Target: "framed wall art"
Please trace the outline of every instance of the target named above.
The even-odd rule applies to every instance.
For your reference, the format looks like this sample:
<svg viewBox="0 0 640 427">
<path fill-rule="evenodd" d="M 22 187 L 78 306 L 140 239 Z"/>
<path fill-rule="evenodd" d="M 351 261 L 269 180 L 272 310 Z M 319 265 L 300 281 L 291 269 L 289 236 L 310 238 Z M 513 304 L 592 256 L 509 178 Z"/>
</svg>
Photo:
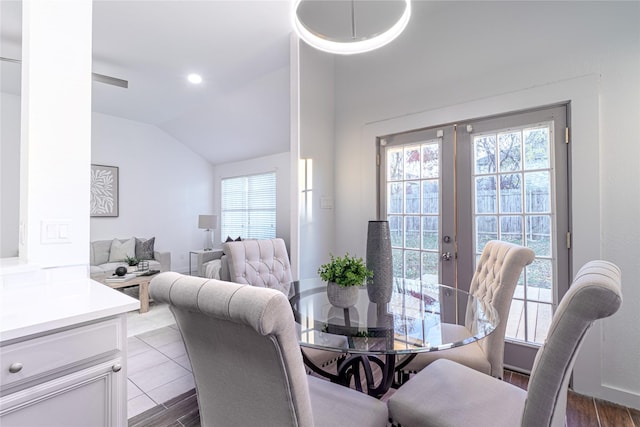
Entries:
<svg viewBox="0 0 640 427">
<path fill-rule="evenodd" d="M 118 167 L 113 166 L 97 165 L 91 164 L 91 171 L 90 208 L 90 213 L 91 217 L 118 217 L 119 213 L 119 208 Z"/>
</svg>

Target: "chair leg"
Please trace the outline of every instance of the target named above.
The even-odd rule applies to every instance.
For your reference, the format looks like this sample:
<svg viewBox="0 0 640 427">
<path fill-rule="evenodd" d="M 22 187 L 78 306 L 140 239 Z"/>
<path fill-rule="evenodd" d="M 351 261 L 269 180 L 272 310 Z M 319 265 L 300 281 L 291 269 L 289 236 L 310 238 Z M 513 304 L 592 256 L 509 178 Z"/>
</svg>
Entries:
<svg viewBox="0 0 640 427">
<path fill-rule="evenodd" d="M 411 373 L 407 371 L 400 370 L 396 372 L 395 380 L 393 384 L 392 385 L 393 388 L 398 388 L 404 384 L 405 382 L 409 380 Z"/>
</svg>

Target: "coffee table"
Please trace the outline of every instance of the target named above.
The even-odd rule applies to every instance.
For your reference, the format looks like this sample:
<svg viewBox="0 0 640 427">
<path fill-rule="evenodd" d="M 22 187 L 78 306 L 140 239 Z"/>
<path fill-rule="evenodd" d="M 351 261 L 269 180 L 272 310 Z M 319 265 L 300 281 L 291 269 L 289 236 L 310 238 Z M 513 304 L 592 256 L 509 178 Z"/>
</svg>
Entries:
<svg viewBox="0 0 640 427">
<path fill-rule="evenodd" d="M 135 286 L 139 286 L 139 294 L 140 308 L 139 312 L 144 313 L 148 312 L 149 308 L 149 283 L 155 276 L 155 274 L 150 276 L 138 276 L 124 282 L 103 282 L 108 286 L 114 289 L 122 289 Z"/>
</svg>

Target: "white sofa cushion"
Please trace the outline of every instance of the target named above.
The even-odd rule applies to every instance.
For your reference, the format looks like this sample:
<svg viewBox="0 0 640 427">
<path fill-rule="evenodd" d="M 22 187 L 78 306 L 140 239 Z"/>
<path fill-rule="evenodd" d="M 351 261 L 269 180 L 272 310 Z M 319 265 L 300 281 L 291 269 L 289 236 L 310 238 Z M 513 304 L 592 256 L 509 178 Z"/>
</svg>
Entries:
<svg viewBox="0 0 640 427">
<path fill-rule="evenodd" d="M 128 257 L 135 258 L 135 238 L 132 238 L 122 243 L 119 239 L 113 239 L 111 244 L 111 248 L 109 256 L 109 262 L 113 262 L 124 261 Z"/>
</svg>

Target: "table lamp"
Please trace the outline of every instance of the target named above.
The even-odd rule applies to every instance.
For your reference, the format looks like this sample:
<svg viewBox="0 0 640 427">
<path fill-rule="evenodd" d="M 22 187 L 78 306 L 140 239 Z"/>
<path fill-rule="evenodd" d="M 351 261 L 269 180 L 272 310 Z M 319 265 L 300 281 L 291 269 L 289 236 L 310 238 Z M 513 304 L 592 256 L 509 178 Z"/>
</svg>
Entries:
<svg viewBox="0 0 640 427">
<path fill-rule="evenodd" d="M 198 228 L 205 229 L 205 233 L 204 248 L 205 251 L 213 249 L 213 231 L 216 227 L 217 223 L 217 215 L 199 215 Z"/>
</svg>

